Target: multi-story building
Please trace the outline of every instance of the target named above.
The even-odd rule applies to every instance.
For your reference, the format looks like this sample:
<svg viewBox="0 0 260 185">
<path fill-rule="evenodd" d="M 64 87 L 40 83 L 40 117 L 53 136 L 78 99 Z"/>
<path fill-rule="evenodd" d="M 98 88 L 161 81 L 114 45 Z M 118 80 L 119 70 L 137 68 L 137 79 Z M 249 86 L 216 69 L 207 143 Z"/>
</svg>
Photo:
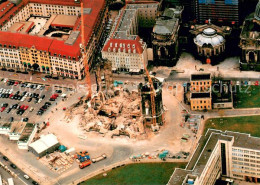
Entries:
<svg viewBox="0 0 260 185">
<path fill-rule="evenodd" d="M 239 23 L 239 0 L 198 0 L 197 13 L 197 19 L 200 24 L 202 24 L 206 21 L 210 19 L 213 23 L 217 24 L 238 25 Z"/>
<path fill-rule="evenodd" d="M 183 16 L 182 17 L 184 22 L 191 21 L 195 20 L 196 18 L 196 9 L 198 1 L 199 0 L 165 0 L 164 3 L 166 7 L 177 7 L 179 6 L 184 7 L 183 14 Z"/>
<path fill-rule="evenodd" d="M 161 16 L 156 20 L 156 23 L 153 29 L 152 38 L 153 51 L 154 61 L 154 65 L 163 65 L 161 64 L 172 65 L 176 59 L 177 61 L 179 48 L 178 37 L 180 25 L 181 16 L 183 9 L 183 7 L 176 7 L 175 9 L 173 8 L 165 9 L 165 10 Z"/>
<path fill-rule="evenodd" d="M 147 64 L 148 60 L 147 51 L 147 46 L 145 42 L 138 36 L 138 28 L 141 27 L 147 28 L 148 27 L 153 27 L 156 19 L 159 3 L 155 2 L 151 2 L 139 2 L 139 4 L 128 4 L 120 11 L 118 16 L 112 29 L 110 37 L 108 38 L 102 51 L 102 57 L 112 62 L 112 71 L 125 71 L 135 73 L 143 72 L 144 68 Z"/>
<path fill-rule="evenodd" d="M 48 0 L 27 0 L 20 3 L 14 4 L 8 1 L 1 4 L 0 9 L 0 66 L 4 68 L 13 68 L 20 71 L 27 70 L 59 75 L 79 79 L 84 78 L 84 67 L 81 50 L 81 26 L 80 1 L 69 0 L 65 1 L 59 0 L 54 1 Z M 87 0 L 82 1 L 84 5 L 85 33 L 84 37 L 86 45 L 86 58 L 91 66 L 95 55 L 96 49 L 102 36 L 105 25 L 108 18 L 108 1 L 102 0 L 95 1 Z"/>
<path fill-rule="evenodd" d="M 209 92 L 207 93 L 191 93 L 190 100 L 191 110 L 211 110 L 212 108 L 212 100 L 211 93 Z"/>
<path fill-rule="evenodd" d="M 212 83 L 211 76 L 211 74 L 209 73 L 205 73 L 200 74 L 192 74 L 190 80 L 191 85 L 190 87 L 190 91 L 193 92 L 210 92 Z"/>
<path fill-rule="evenodd" d="M 190 32 L 195 35 L 194 41 L 198 55 L 204 59 L 206 59 L 206 62 L 209 63 L 213 62 L 216 63 L 215 61 L 219 59 L 221 60 L 221 57 L 225 51 L 226 43 L 226 37 L 231 34 L 231 28 L 227 26 L 223 26 L 221 27 L 208 23 L 210 24 L 198 25 L 192 26 L 192 28 Z"/>
<path fill-rule="evenodd" d="M 213 83 L 212 86 L 212 100 L 213 108 L 233 108 L 233 94 L 232 85 L 230 80 L 220 80 L 218 81 Z"/>
<path fill-rule="evenodd" d="M 212 83 L 211 78 L 211 74 L 192 74 L 190 80 L 190 93 L 191 91 L 190 98 L 191 110 L 211 110 L 212 108 L 212 104 L 211 87 Z"/>
<path fill-rule="evenodd" d="M 184 184 L 205 185 L 214 185 L 217 179 L 221 177 L 224 179 L 226 178 L 252 182 L 256 183 L 256 184 L 260 182 L 260 144 L 260 138 L 250 136 L 250 134 L 246 134 L 242 133 L 227 131 L 223 132 L 218 130 L 209 129 L 205 135 L 201 137 L 197 146 L 197 147 L 185 169 L 175 169 L 167 185 L 180 185 Z"/>
<path fill-rule="evenodd" d="M 260 3 L 259 1 L 256 8 L 255 13 L 248 16 L 244 22 L 240 37 L 240 47 L 242 51 L 240 62 L 240 69 L 243 70 L 253 70 L 260 71 L 260 51 L 259 47 L 260 41 L 259 42 L 260 36 Z"/>
</svg>

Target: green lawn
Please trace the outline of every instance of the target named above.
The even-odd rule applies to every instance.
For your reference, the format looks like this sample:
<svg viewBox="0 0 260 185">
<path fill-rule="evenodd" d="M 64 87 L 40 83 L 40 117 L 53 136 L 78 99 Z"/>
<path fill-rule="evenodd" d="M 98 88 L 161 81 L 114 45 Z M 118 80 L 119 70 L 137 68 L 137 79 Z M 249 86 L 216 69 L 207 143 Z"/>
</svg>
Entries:
<svg viewBox="0 0 260 185">
<path fill-rule="evenodd" d="M 169 163 L 165 162 L 167 163 L 152 163 L 136 164 L 132 164 L 122 167 L 114 169 L 108 172 L 106 177 L 103 177 L 103 174 L 98 175 L 80 184 L 81 185 L 164 185 L 167 183 L 175 168 L 179 167 L 181 168 L 185 168 L 186 164 L 187 163 Z"/>
<path fill-rule="evenodd" d="M 239 89 L 239 86 L 236 86 L 236 89 L 234 89 L 234 108 L 249 108 L 260 107 L 260 86 L 241 86 Z"/>
<path fill-rule="evenodd" d="M 253 136 L 260 137 L 260 116 L 245 116 L 243 117 L 234 117 L 222 118 L 218 118 L 208 119 L 205 124 L 204 132 L 205 134 L 209 127 L 210 128 L 226 131 L 225 130 L 240 132 L 245 133 L 249 133 Z"/>
</svg>

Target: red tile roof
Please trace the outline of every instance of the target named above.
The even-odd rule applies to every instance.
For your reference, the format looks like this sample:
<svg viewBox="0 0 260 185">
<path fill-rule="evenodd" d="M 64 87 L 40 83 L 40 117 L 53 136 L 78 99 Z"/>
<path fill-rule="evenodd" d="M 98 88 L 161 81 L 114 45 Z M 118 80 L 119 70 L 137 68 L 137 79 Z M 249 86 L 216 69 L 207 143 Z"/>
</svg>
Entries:
<svg viewBox="0 0 260 185">
<path fill-rule="evenodd" d="M 159 5 L 159 2 L 158 1 L 150 0 L 126 0 L 126 4 L 148 4 L 152 3 L 150 4 L 158 3 Z"/>
<path fill-rule="evenodd" d="M 115 52 L 121 51 L 122 53 L 123 51 L 123 44 L 125 44 L 125 48 L 127 53 L 128 53 L 128 49 L 131 49 L 131 53 L 133 53 L 133 50 L 136 49 L 136 53 L 140 54 L 144 53 L 143 52 L 142 44 L 140 42 L 140 38 L 138 35 L 135 40 L 130 40 L 114 39 L 110 39 L 106 44 L 103 49 L 103 51 L 108 51 L 108 49 L 109 47 L 112 53 L 114 48 L 115 48 Z M 128 48 L 128 44 L 130 44 L 130 48 Z M 110 44 L 112 44 L 112 47 L 110 47 Z M 122 47 L 120 47 L 120 44 L 122 44 Z M 115 44 L 117 43 L 117 48 Z M 135 47 L 132 46 L 135 45 Z"/>
<path fill-rule="evenodd" d="M 22 4 L 21 2 L 18 6 L 14 6 L 14 4 L 11 9 L 8 10 L 10 11 L 5 12 L 2 16 L 0 20 L 0 25 L 1 25 L 6 21 L 7 21 L 13 16 L 14 16 L 17 11 L 21 9 L 24 5 L 23 1 Z"/>
<path fill-rule="evenodd" d="M 37 50 L 42 50 L 47 51 L 51 53 L 51 55 L 57 54 L 58 55 L 64 55 L 77 58 L 81 55 L 79 45 L 81 42 L 81 35 L 77 38 L 76 42 L 72 45 L 68 45 L 62 40 L 58 40 L 54 38 L 41 37 L 30 35 L 16 33 L 6 32 L 0 31 L 0 44 L 9 46 L 9 45 L 22 47 L 26 47 L 31 48 L 29 47 L 35 46 Z M 85 25 L 85 34 L 86 44 L 88 43 L 91 36 L 94 28 L 99 18 L 100 20 L 99 14 L 101 10 L 105 7 L 105 0 L 82 0 L 85 8 L 91 8 L 91 13 L 84 15 Z M 51 4 L 70 6 L 80 6 L 80 4 L 73 1 L 75 0 L 28 0 L 32 3 Z M 6 20 L 10 20 L 10 15 L 14 15 L 14 13 L 24 5 L 24 1 L 17 6 L 14 6 L 0 21 L 0 25 Z M 80 19 L 79 17 L 73 30 L 81 31 L 80 23 Z"/>
<path fill-rule="evenodd" d="M 17 33 L 5 32 L 1 32 L 0 35 L 0 44 L 6 44 L 8 48 L 9 45 L 17 47 L 25 47 L 30 48 L 34 45 L 37 50 L 48 51 L 51 44 L 53 40 L 45 37 L 41 37 L 25 34 Z M 14 35 L 15 33 L 15 37 Z"/>
<path fill-rule="evenodd" d="M 0 5 L 0 18 L 2 18 L 2 16 L 8 12 L 12 7 L 13 9 L 14 4 L 9 2 L 10 1 L 7 1 L 3 3 Z"/>
<path fill-rule="evenodd" d="M 29 0 L 31 4 L 32 3 L 45 4 L 59 5 L 70 6 L 80 6 L 80 3 L 75 3 L 75 1 L 73 0 Z"/>
</svg>

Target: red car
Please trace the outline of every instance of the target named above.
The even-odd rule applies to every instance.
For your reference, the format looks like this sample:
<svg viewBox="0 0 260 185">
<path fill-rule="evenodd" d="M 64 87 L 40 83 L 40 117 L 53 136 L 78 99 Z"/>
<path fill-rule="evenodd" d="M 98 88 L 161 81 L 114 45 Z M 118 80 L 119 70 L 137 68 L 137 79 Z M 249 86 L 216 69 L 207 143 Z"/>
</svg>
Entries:
<svg viewBox="0 0 260 185">
<path fill-rule="evenodd" d="M 26 105 L 21 105 L 19 109 L 23 110 L 25 106 Z"/>
<path fill-rule="evenodd" d="M 59 95 L 58 94 L 54 94 L 49 98 L 52 99 L 56 99 Z"/>
<path fill-rule="evenodd" d="M 11 98 L 15 95 L 11 94 L 10 93 L 9 98 Z"/>
<path fill-rule="evenodd" d="M 27 106 L 29 105 L 25 106 L 24 105 L 23 110 L 27 110 L 29 106 Z"/>
<path fill-rule="evenodd" d="M 19 83 L 17 80 L 14 84 L 14 86 L 17 86 Z"/>
<path fill-rule="evenodd" d="M 1 110 L 2 113 L 6 108 L 7 107 L 2 107 Z"/>
</svg>

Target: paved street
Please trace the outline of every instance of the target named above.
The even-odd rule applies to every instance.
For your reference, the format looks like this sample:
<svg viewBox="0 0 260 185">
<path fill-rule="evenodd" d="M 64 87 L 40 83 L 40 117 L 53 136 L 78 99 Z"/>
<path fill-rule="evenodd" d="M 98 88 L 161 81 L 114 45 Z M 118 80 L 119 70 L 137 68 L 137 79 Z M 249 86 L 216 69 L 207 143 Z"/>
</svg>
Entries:
<svg viewBox="0 0 260 185">
<path fill-rule="evenodd" d="M 4 179 L 6 182 L 8 178 L 13 178 L 14 182 L 14 184 L 20 185 L 24 184 L 31 185 L 33 180 L 32 178 L 31 178 L 27 180 L 24 177 L 25 173 L 19 168 L 14 169 L 9 165 L 13 163 L 13 162 L 9 160 L 7 161 L 3 159 L 3 157 L 4 155 L 0 153 L 0 161 L 5 165 L 13 172 L 18 175 L 16 176 L 18 177 L 14 177 L 5 170 L 2 168 L 0 168 L 0 174 L 3 180 Z"/>
</svg>

